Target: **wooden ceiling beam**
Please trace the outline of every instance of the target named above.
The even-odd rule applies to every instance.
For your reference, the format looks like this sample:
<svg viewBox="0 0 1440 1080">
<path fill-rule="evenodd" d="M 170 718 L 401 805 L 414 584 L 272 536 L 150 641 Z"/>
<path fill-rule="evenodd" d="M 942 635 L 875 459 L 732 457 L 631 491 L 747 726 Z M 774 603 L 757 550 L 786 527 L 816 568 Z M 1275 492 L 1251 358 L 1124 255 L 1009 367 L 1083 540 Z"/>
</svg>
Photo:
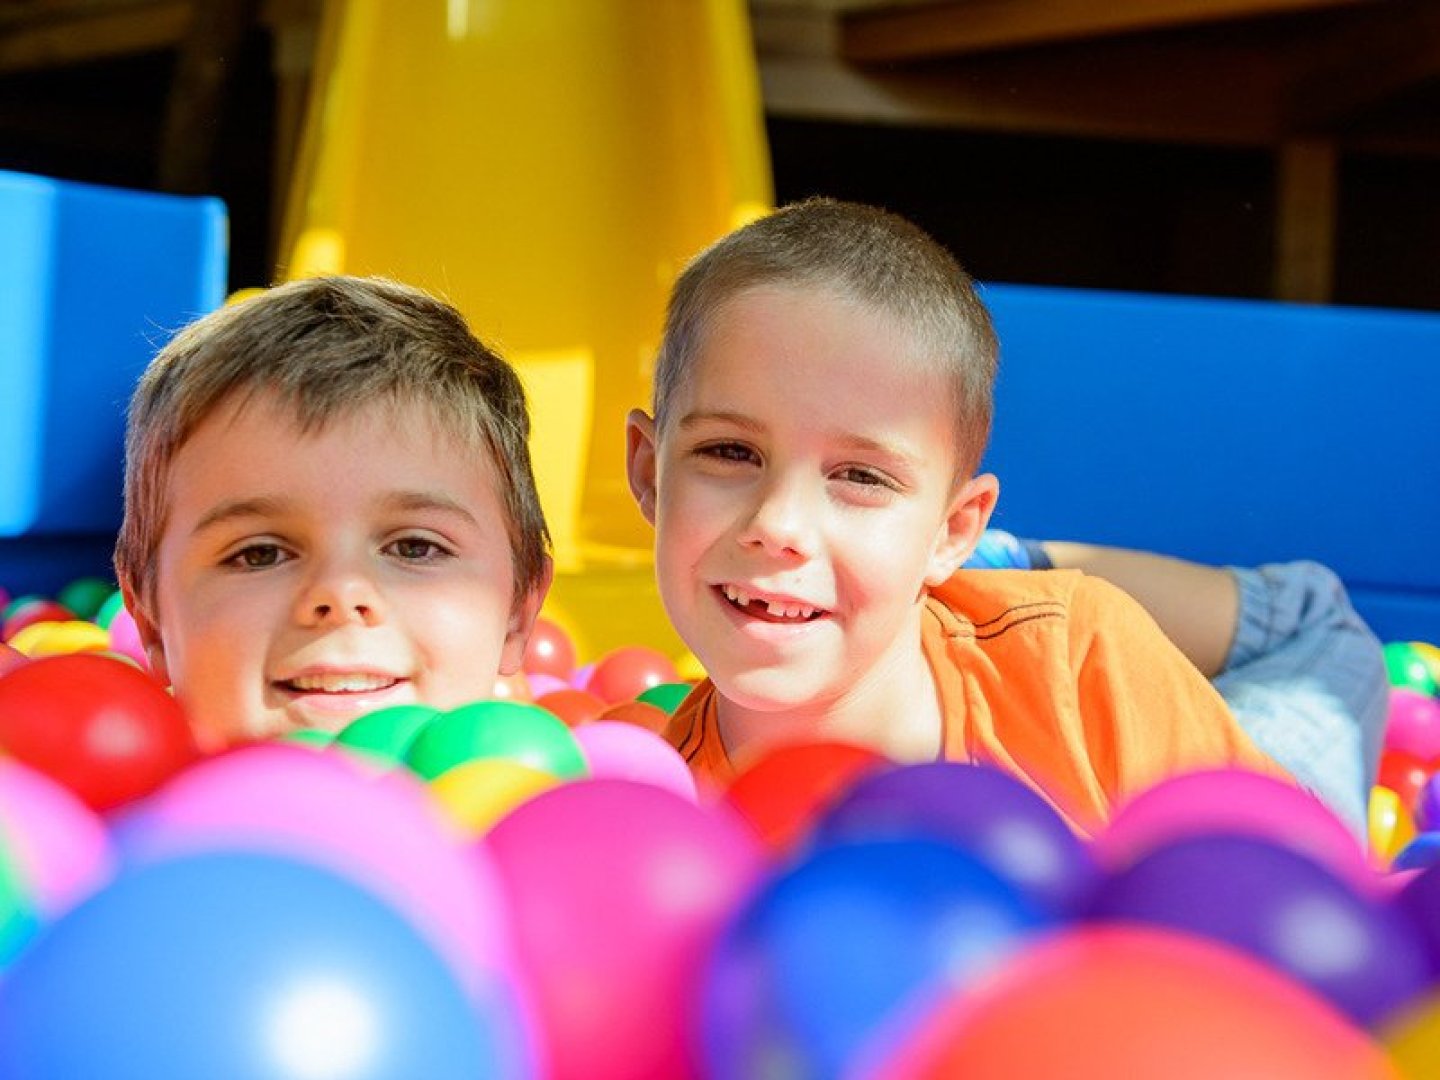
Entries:
<svg viewBox="0 0 1440 1080">
<path fill-rule="evenodd" d="M 1375 6 L 1388 0 L 953 0 L 943 3 L 875 10 L 856 10 L 842 17 L 841 30 L 841 56 L 853 63 L 902 62 L 1265 17 L 1309 13 L 1330 8 Z"/>
</svg>

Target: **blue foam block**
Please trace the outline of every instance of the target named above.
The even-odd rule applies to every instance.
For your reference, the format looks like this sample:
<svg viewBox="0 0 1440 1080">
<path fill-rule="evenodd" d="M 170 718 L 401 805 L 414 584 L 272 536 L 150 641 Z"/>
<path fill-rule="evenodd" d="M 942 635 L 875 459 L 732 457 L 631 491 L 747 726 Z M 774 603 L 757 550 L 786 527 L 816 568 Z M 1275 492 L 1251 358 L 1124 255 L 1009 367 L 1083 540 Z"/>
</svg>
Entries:
<svg viewBox="0 0 1440 1080">
<path fill-rule="evenodd" d="M 983 290 L 1002 341 L 994 433 L 985 466 L 999 474 L 1002 491 L 995 524 L 1024 535 L 1140 547 L 1216 564 L 1247 564 L 1311 557 L 1328 565 L 1345 580 L 1363 614 L 1382 638 L 1440 641 L 1440 356 L 1440 314 L 998 285 Z"/>
<path fill-rule="evenodd" d="M 217 198 L 173 196 L 100 187 L 0 171 L 0 382 L 0 539 L 112 535 L 120 522 L 124 410 L 135 381 L 158 347 L 181 325 L 218 306 L 224 298 L 228 245 L 226 212 Z"/>
</svg>

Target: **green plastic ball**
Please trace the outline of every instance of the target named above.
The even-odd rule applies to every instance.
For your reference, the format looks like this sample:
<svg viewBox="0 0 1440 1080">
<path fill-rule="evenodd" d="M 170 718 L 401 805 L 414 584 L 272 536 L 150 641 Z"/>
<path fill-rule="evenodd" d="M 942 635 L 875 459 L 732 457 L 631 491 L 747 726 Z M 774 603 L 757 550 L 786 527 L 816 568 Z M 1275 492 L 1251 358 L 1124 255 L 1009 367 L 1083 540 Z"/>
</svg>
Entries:
<svg viewBox="0 0 1440 1080">
<path fill-rule="evenodd" d="M 411 769 L 428 781 L 464 762 L 485 757 L 511 760 L 565 780 L 587 776 L 589 771 L 583 752 L 567 725 L 552 713 L 536 705 L 497 700 L 472 703 L 441 714 L 430 721 L 411 744 L 405 760 Z"/>
</svg>

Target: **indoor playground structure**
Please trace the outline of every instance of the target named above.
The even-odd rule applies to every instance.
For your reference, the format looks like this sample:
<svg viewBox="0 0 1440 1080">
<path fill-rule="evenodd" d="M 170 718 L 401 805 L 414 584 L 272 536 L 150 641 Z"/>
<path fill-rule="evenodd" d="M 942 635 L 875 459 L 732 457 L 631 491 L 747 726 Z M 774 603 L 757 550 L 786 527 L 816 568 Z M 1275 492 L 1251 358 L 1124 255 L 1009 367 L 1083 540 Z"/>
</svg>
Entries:
<svg viewBox="0 0 1440 1080">
<path fill-rule="evenodd" d="M 377 710 L 332 733 L 309 731 L 217 752 L 197 744 L 180 705 L 154 677 L 108 569 L 120 508 L 124 404 L 138 374 L 172 331 L 226 301 L 226 212 L 218 199 L 133 192 L 0 172 L 0 905 L 0 1080 L 126 1075 L 290 1080 L 851 1077 L 870 1080 L 1017 1077 L 1354 1080 L 1440 1076 L 1440 499 L 1440 314 L 984 284 L 1003 346 L 996 426 L 986 463 L 1003 481 L 997 524 L 1018 534 L 1150 548 L 1216 564 L 1312 558 L 1333 567 L 1386 647 L 1391 710 L 1365 838 L 1299 788 L 1235 769 L 1178 775 L 1140 794 L 1094 835 L 1077 835 L 1041 793 L 997 769 L 962 763 L 899 764 L 840 742 L 793 744 L 751 761 L 724 791 L 701 786 L 661 732 L 699 673 L 666 623 L 653 580 L 648 536 L 623 479 L 623 417 L 645 403 L 667 289 L 687 257 L 773 202 L 757 79 L 742 0 L 442 3 L 324 3 L 310 107 L 284 224 L 279 275 L 385 274 L 444 294 L 522 371 L 534 414 L 533 453 L 557 563 L 557 580 L 519 673 L 486 700 L 443 712 L 420 704 Z"/>
</svg>

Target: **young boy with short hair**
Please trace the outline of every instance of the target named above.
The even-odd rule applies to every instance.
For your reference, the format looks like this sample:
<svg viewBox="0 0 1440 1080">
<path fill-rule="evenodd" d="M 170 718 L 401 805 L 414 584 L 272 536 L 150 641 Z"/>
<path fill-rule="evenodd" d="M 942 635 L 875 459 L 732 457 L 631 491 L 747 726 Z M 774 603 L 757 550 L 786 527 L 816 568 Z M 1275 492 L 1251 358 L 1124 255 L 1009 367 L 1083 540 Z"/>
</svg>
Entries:
<svg viewBox="0 0 1440 1080">
<path fill-rule="evenodd" d="M 724 237 L 689 264 L 673 290 L 655 376 L 654 417 L 637 410 L 629 416 L 627 455 L 632 492 L 655 529 L 660 594 L 674 626 L 710 675 L 676 712 L 666 733 L 698 772 L 722 783 L 749 757 L 785 740 L 839 739 L 872 747 L 899 761 L 958 759 L 994 764 L 1028 781 L 1081 830 L 1093 833 L 1124 800 L 1177 771 L 1226 765 L 1288 775 L 1248 739 L 1212 685 L 1186 660 L 1136 601 L 1104 580 L 1075 571 L 961 570 L 989 521 L 1000 488 L 994 476 L 976 473 L 989 432 L 998 342 L 971 281 L 946 251 L 910 222 L 873 208 L 817 198 L 785 208 Z"/>
<path fill-rule="evenodd" d="M 526 446 L 530 423 L 521 384 L 511 367 L 473 335 L 456 309 L 416 289 L 380 279 L 333 277 L 289 283 L 212 313 L 179 332 L 145 371 L 131 402 L 126 447 L 125 516 L 116 551 L 116 573 L 156 674 L 170 680 L 198 733 L 213 743 L 269 737 L 309 726 L 334 731 L 373 708 L 416 701 L 443 709 L 492 696 L 498 674 L 515 672 L 552 574 L 548 540 Z"/>
</svg>

